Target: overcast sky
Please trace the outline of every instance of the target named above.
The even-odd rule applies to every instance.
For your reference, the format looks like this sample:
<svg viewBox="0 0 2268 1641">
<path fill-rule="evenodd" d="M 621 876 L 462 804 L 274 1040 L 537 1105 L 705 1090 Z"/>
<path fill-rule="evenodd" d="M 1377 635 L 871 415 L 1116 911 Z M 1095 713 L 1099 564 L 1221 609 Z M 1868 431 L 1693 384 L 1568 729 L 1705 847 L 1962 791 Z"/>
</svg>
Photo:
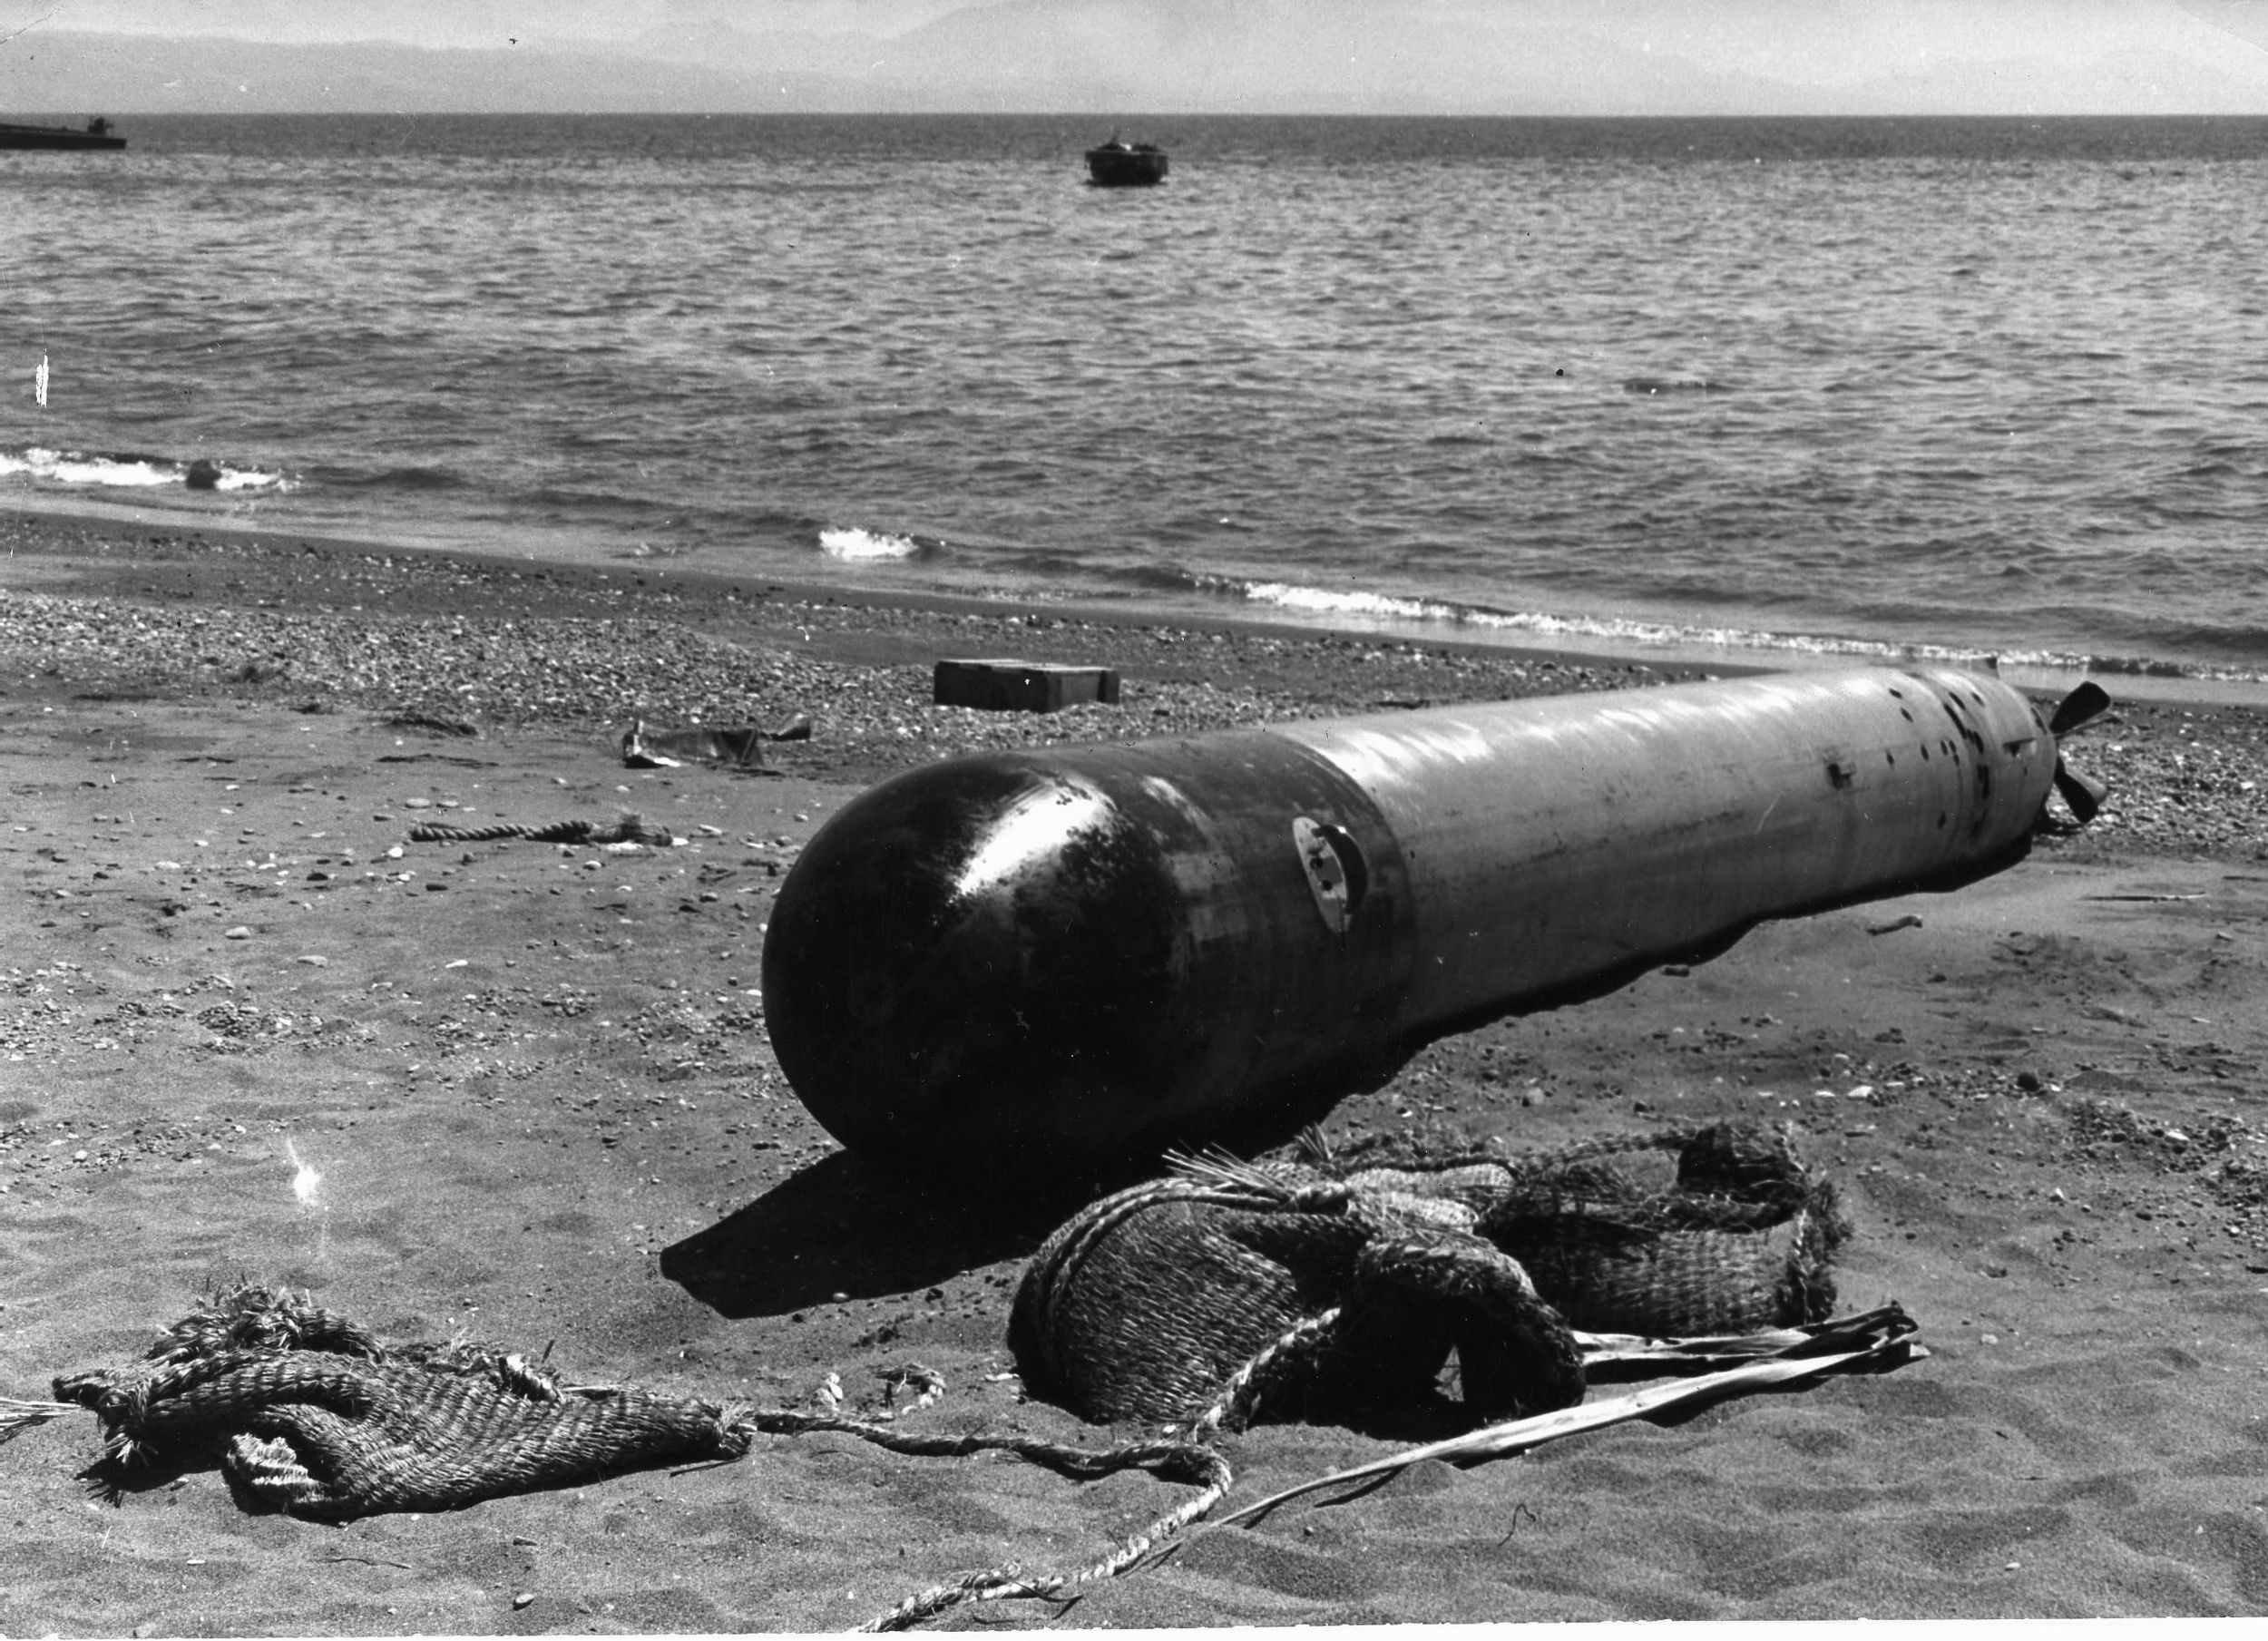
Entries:
<svg viewBox="0 0 2268 1641">
<path fill-rule="evenodd" d="M 37 18 L 55 30 L 132 33 L 170 36 L 218 35 L 285 44 L 368 41 L 453 47 L 503 46 L 513 41 L 555 44 L 621 43 L 659 27 L 736 26 L 744 30 L 783 29 L 896 33 L 991 0 L 5 0 L 0 14 L 11 28 Z"/>
<path fill-rule="evenodd" d="M 1469 110 L 1618 112 L 1741 112 L 1753 109 L 1882 110 L 1904 97 L 1917 112 L 2268 112 L 2268 0 L 0 0 L 0 95 L 27 96 L 26 63 L 67 83 L 73 43 L 108 38 L 121 53 L 171 37 L 309 47 L 363 42 L 515 54 L 575 51 L 762 74 L 773 68 L 807 68 L 853 87 L 871 74 L 877 107 L 893 105 L 885 89 L 927 80 L 935 98 L 968 83 L 972 107 L 1045 98 L 1040 88 L 1059 82 L 1072 107 L 1091 89 L 1154 107 Z"/>
<path fill-rule="evenodd" d="M 854 30 L 894 34 L 990 0 L 6 0 L 0 12 L 12 27 L 38 17 L 51 28 L 168 35 L 213 34 L 278 43 L 327 43 L 371 40 L 452 47 L 494 46 L 512 41 L 620 42 L 660 26 Z"/>
</svg>

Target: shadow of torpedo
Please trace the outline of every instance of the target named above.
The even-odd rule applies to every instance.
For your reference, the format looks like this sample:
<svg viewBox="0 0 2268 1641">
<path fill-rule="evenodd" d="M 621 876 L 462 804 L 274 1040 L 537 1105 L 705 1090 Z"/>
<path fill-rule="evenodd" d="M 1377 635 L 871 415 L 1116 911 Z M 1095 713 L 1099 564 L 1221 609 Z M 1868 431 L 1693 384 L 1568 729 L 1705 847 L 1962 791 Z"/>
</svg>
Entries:
<svg viewBox="0 0 2268 1641">
<path fill-rule="evenodd" d="M 855 1299 L 898 1295 L 922 1289 L 977 1268 L 1028 1255 L 1079 1206 L 1124 1181 L 1069 1177 L 1012 1189 L 998 1177 L 923 1179 L 837 1151 L 809 1166 L 727 1217 L 665 1248 L 659 1258 L 661 1273 L 699 1303 L 733 1320 L 785 1314 L 844 1295 Z"/>
</svg>

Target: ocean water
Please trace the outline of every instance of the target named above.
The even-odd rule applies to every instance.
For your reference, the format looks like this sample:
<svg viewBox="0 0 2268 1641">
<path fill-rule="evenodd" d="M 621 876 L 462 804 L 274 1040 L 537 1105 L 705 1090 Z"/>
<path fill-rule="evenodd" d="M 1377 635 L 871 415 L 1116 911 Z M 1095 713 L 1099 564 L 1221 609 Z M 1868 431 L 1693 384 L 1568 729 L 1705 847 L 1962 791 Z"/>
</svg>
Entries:
<svg viewBox="0 0 2268 1641">
<path fill-rule="evenodd" d="M 122 120 L 123 154 L 0 153 L 0 506 L 97 508 L 171 524 L 231 523 L 575 560 L 647 558 L 762 579 L 1253 612 L 1427 633 L 1805 652 L 1993 654 L 2025 664 L 2246 679 L 2268 676 L 2268 120 L 1561 121 L 1152 118 L 1124 124 L 1170 151 L 1173 174 L 1154 190 L 1090 188 L 1079 157 L 1109 118 L 294 118 Z"/>
</svg>

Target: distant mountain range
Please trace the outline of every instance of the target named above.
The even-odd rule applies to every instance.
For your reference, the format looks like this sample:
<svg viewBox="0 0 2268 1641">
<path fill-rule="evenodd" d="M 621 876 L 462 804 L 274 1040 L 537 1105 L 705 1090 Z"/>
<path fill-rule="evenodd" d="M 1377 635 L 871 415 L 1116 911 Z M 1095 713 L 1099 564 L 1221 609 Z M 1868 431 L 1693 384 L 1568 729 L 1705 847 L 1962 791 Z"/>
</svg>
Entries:
<svg viewBox="0 0 2268 1641">
<path fill-rule="evenodd" d="M 587 112 L 1172 112 L 1484 113 L 2113 112 L 2268 112 L 2268 54 L 2235 50 L 2226 65 L 2166 51 L 2136 50 L 2107 69 L 2043 55 L 1938 63 L 1834 83 L 1728 71 L 1578 23 L 1539 24 L 1525 8 L 1422 6 L 1401 12 L 1332 0 L 1006 0 L 961 10 L 899 35 L 763 31 L 719 23 L 696 30 L 652 31 L 607 50 L 545 46 L 439 50 L 382 43 L 308 45 L 24 29 L 0 44 L 0 110 L 22 113 Z"/>
</svg>

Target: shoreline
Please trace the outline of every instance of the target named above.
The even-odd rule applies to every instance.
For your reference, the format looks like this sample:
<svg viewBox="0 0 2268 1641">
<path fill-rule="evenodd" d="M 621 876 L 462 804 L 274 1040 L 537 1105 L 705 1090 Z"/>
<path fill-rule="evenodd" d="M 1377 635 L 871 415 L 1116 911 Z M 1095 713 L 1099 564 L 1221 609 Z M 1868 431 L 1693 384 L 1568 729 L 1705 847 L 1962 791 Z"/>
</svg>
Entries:
<svg viewBox="0 0 2268 1641">
<path fill-rule="evenodd" d="M 12 514 L 0 521 L 0 653 L 42 654 L 41 669 L 105 698 L 141 699 L 168 691 L 331 709 L 342 707 L 493 725 L 552 725 L 616 740 L 635 718 L 658 728 L 683 723 L 773 725 L 806 711 L 819 726 L 794 761 L 818 777 L 867 783 L 934 757 L 1081 739 L 1132 739 L 1436 704 L 1637 686 L 1764 670 L 1312 628 L 1218 615 L 1205 619 L 924 593 L 867 593 L 651 565 L 576 566 L 263 532 L 170 533 Z M 2072 757 L 2114 792 L 2104 816 L 2053 847 L 2082 856 L 2242 847 L 2268 858 L 2268 708 L 2128 692 L 2111 679 L 2114 711 L 2082 733 Z M 990 713 L 933 705 L 932 668 L 941 659 L 982 657 L 1118 668 L 1123 700 L 1048 714 Z M 42 593 L 81 600 L 79 618 L 39 619 L 21 601 Z M 2016 679 L 2048 708 L 2061 696 Z"/>
<path fill-rule="evenodd" d="M 1727 676 L 1781 669 L 1769 656 L 1702 650 L 1691 657 L 1673 656 L 1649 646 L 1551 642 L 1518 634 L 1479 636 L 1440 622 L 1415 620 L 1302 620 L 1293 612 L 1256 606 L 1246 610 L 1216 603 L 1190 608 L 1163 597 L 1153 602 L 1065 595 L 1042 599 L 937 589 L 912 589 L 736 571 L 673 556 L 564 554 L 557 558 L 407 541 L 324 535 L 232 520 L 183 522 L 171 517 L 130 516 L 127 509 L 93 513 L 47 507 L 9 509 L 5 518 L 34 532 L 75 529 L 119 546 L 132 547 L 132 536 L 152 532 L 191 540 L 208 536 L 271 553 L 309 550 L 332 558 L 399 555 L 523 574 L 535 571 L 555 579 L 661 583 L 651 590 L 715 596 L 731 589 L 787 602 L 989 617 L 1036 614 L 1051 620 L 1127 629 L 1166 627 L 1299 639 L 1341 637 L 1432 646 L 1482 655 L 1502 653 L 1569 666 L 1637 664 L 1657 658 L 1669 667 L 1703 666 Z M 1791 655 L 1787 665 L 1804 665 L 1804 658 Z"/>
<path fill-rule="evenodd" d="M 670 585 L 694 596 L 755 588 L 785 601 L 984 616 L 1034 612 L 1054 620 L 1126 629 L 1168 627 L 1302 638 L 1334 637 L 1429 646 L 1480 656 L 1502 655 L 1569 666 L 1648 667 L 1666 671 L 1726 676 L 1862 665 L 1976 666 L 1976 661 L 1893 653 L 1899 647 L 1855 640 L 1788 640 L 1786 647 L 1716 645 L 1682 640 L 1658 642 L 1596 633 L 1558 640 L 1512 627 L 1479 629 L 1464 620 L 1319 612 L 1308 619 L 1281 606 L 1254 603 L 1241 609 L 1199 596 L 1051 597 L 880 586 L 864 582 L 738 571 L 680 556 L 563 552 L 556 557 L 403 540 L 334 536 L 231 519 L 184 521 L 177 516 L 140 514 L 123 504 L 86 503 L 87 511 L 53 505 L 10 507 L 1 517 L 31 531 L 73 529 L 122 542 L 133 533 L 221 538 L 269 549 L 362 556 L 407 554 L 525 574 L 533 565 L 550 575 Z M 2140 670 L 2051 668 L 1980 658 L 1987 668 L 2027 691 L 2060 697 L 2091 677 L 2121 699 L 2165 705 L 2268 708 L 2268 680 Z"/>
</svg>

